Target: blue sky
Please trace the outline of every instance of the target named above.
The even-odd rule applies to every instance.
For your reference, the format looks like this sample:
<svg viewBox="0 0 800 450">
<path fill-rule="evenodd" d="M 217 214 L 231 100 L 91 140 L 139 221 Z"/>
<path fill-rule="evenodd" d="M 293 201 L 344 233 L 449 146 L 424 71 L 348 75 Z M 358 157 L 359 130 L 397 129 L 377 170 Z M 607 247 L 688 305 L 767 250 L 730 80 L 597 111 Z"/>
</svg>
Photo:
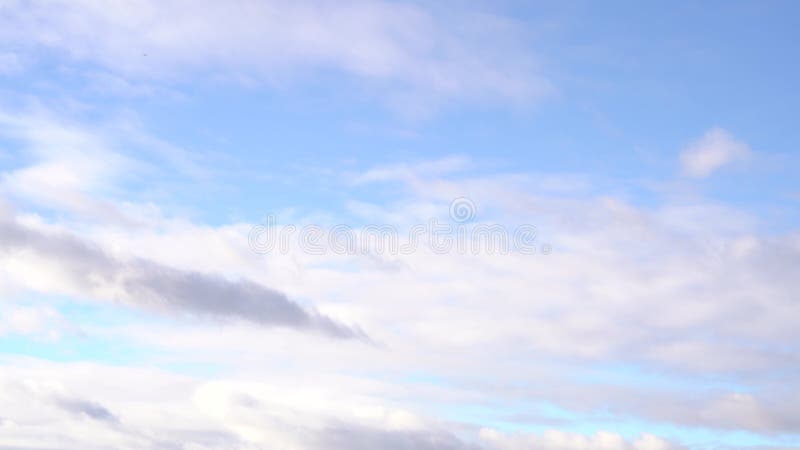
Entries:
<svg viewBox="0 0 800 450">
<path fill-rule="evenodd" d="M 0 448 L 212 448 L 533 450 L 538 449 L 800 448 L 797 281 L 800 264 L 800 151 L 797 33 L 800 8 L 795 2 L 528 2 L 234 1 L 230 3 L 138 0 L 111 4 L 86 0 L 0 4 Z M 481 227 L 502 227 L 508 240 L 519 227 L 536 226 L 532 255 L 515 242 L 508 252 L 440 250 L 425 238 L 410 252 L 386 252 L 364 237 L 371 226 L 387 226 L 407 245 L 412 229 L 435 219 L 473 237 Z M 328 239 L 339 224 L 357 235 L 359 251 L 316 253 L 299 236 L 313 227 Z M 275 232 L 295 228 L 286 248 L 263 253 L 253 247 L 271 216 Z M 464 223 L 452 212 L 457 201 L 469 211 Z"/>
</svg>

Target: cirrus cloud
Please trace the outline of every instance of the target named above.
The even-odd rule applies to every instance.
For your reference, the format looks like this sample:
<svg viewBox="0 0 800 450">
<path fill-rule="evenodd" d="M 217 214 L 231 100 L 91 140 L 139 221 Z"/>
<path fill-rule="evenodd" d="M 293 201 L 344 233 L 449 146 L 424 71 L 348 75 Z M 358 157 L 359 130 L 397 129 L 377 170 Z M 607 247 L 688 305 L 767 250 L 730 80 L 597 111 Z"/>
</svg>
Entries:
<svg viewBox="0 0 800 450">
<path fill-rule="evenodd" d="M 541 74 L 535 60 L 519 44 L 526 37 L 512 20 L 491 15 L 448 10 L 439 14 L 411 3 L 351 1 L 331 2 L 308 0 L 293 2 L 239 0 L 228 2 L 171 0 L 167 1 L 140 0 L 124 3 L 124 7 L 112 8 L 104 1 L 85 0 L 49 2 L 9 2 L 0 11 L 0 43 L 35 50 L 41 48 L 55 50 L 76 61 L 88 62 L 103 70 L 135 79 L 174 81 L 197 71 L 213 77 L 283 85 L 305 70 L 333 70 L 352 76 L 378 89 L 389 104 L 409 114 L 423 114 L 443 101 L 465 99 L 525 103 L 536 100 L 552 90 L 550 82 Z"/>
</svg>

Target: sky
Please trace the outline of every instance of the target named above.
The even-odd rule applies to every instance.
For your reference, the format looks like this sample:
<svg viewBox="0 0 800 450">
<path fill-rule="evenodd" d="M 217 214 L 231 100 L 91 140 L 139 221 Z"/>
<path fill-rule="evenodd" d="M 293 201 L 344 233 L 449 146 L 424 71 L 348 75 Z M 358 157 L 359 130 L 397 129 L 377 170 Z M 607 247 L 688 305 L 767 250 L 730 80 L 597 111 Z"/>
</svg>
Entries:
<svg viewBox="0 0 800 450">
<path fill-rule="evenodd" d="M 0 449 L 541 450 L 800 449 L 800 149 L 800 52 L 800 3 L 788 1 L 562 2 L 473 1 L 465 2 L 206 0 L 0 0 Z"/>
</svg>

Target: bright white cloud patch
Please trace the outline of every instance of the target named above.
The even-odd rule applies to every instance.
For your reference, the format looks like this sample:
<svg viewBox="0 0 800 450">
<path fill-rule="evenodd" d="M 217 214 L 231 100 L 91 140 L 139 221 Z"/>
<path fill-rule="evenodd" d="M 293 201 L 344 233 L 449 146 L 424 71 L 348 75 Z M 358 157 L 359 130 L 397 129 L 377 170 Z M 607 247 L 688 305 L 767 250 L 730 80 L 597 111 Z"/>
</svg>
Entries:
<svg viewBox="0 0 800 450">
<path fill-rule="evenodd" d="M 705 133 L 703 137 L 687 146 L 680 154 L 680 161 L 684 175 L 696 178 L 705 178 L 722 167 L 728 164 L 746 159 L 751 153 L 750 147 L 745 143 L 737 139 L 724 129 L 718 128 L 712 128 Z"/>
</svg>

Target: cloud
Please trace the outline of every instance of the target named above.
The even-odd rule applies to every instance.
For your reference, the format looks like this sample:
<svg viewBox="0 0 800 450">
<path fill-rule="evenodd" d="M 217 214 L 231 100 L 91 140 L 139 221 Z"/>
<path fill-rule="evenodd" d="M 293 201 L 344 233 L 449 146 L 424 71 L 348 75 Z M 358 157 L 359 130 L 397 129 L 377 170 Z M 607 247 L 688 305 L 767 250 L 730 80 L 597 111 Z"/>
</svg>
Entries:
<svg viewBox="0 0 800 450">
<path fill-rule="evenodd" d="M 536 450 L 544 448 L 551 450 L 593 449 L 616 450 L 665 450 L 679 448 L 674 444 L 650 433 L 628 440 L 606 430 L 590 435 L 553 429 L 540 433 L 508 433 L 456 423 L 441 422 L 391 407 L 387 401 L 314 385 L 276 386 L 270 383 L 231 381 L 206 381 L 150 368 L 117 367 L 90 363 L 57 363 L 32 360 L 4 360 L 0 361 L 0 407 L 4 412 L 0 425 L 0 448 L 118 448 L 135 449 L 158 448 L 221 448 L 234 449 L 289 448 L 297 450 Z"/>
<path fill-rule="evenodd" d="M 118 421 L 117 417 L 106 408 L 95 402 L 81 399 L 59 397 L 55 399 L 55 403 L 66 411 L 74 414 L 85 415 L 85 416 L 95 420 L 111 423 L 117 423 Z"/>
<path fill-rule="evenodd" d="M 319 450 L 329 450 L 340 449 L 363 450 L 383 449 L 388 450 L 481 450 L 479 446 L 466 443 L 450 433 L 439 431 L 391 431 L 355 426 L 340 425 L 325 429 L 312 439 L 312 443 L 308 448 Z"/>
<path fill-rule="evenodd" d="M 405 181 L 409 182 L 421 177 L 441 176 L 450 173 L 461 171 L 469 166 L 469 159 L 459 156 L 453 156 L 437 160 L 429 161 L 424 161 L 414 164 L 398 164 L 372 168 L 357 176 L 352 181 L 353 184 L 358 185 L 376 182 L 395 181 Z"/>
<path fill-rule="evenodd" d="M 481 222 L 489 205 L 512 223 L 534 223 L 539 229 L 538 242 L 552 244 L 551 255 L 484 255 L 434 254 L 423 244 L 416 253 L 397 257 L 399 270 L 391 272 L 356 266 L 348 255 L 308 255 L 292 244 L 289 254 L 271 254 L 268 258 L 246 257 L 247 224 L 214 227 L 188 223 L 156 230 L 102 230 L 93 237 L 107 246 L 186 272 L 229 273 L 269 286 L 280 286 L 294 298 L 325 299 L 319 306 L 327 314 L 367 326 L 373 338 L 387 345 L 388 355 L 321 349 L 318 342 L 301 346 L 308 359 L 297 357 L 300 335 L 288 349 L 266 343 L 256 349 L 241 344 L 263 340 L 262 335 L 229 331 L 225 337 L 198 329 L 171 330 L 158 326 L 127 330 L 124 336 L 185 358 L 236 365 L 238 360 L 255 361 L 279 355 L 307 372 L 364 370 L 408 373 L 422 367 L 456 386 L 454 391 L 467 397 L 471 392 L 464 374 L 501 383 L 484 387 L 484 401 L 505 400 L 549 401 L 571 411 L 590 414 L 612 405 L 620 420 L 630 416 L 661 422 L 770 433 L 798 431 L 797 404 L 787 377 L 797 372 L 797 304 L 792 294 L 800 258 L 800 235 L 761 235 L 753 215 L 718 203 L 700 202 L 639 206 L 609 197 L 552 196 L 531 177 L 494 175 L 487 177 L 455 177 L 449 164 L 430 164 L 397 181 L 410 185 L 398 203 L 375 205 L 369 217 L 392 222 L 400 210 L 405 220 L 425 220 L 433 214 L 446 215 L 453 196 L 468 196 L 477 204 Z M 640 378 L 604 381 L 596 385 L 582 380 L 619 365 L 642 373 Z M 731 399 L 752 391 L 747 411 L 734 415 Z M 701 395 L 687 385 L 725 379 Z M 655 388 L 646 384 L 665 373 L 666 381 Z M 773 377 L 784 380 L 784 384 L 765 382 Z M 548 387 L 562 382 L 562 390 Z"/>
<path fill-rule="evenodd" d="M 727 164 L 745 159 L 752 153 L 747 144 L 737 139 L 724 129 L 716 127 L 707 131 L 704 136 L 686 147 L 679 155 L 683 173 L 687 176 L 695 178 L 705 178 Z"/>
<path fill-rule="evenodd" d="M 8 334 L 15 334 L 34 337 L 42 337 L 48 340 L 56 340 L 61 337 L 62 333 L 75 331 L 56 309 L 48 306 L 28 306 L 6 307 L 0 304 L 0 336 Z"/>
<path fill-rule="evenodd" d="M 532 222 L 540 228 L 539 240 L 553 245 L 554 254 L 525 257 L 515 255 L 469 258 L 457 254 L 435 255 L 425 249 L 398 259 L 400 270 L 389 272 L 353 267 L 349 260 L 330 255 L 315 257 L 298 251 L 262 259 L 246 253 L 247 223 L 215 227 L 178 221 L 153 227 L 112 227 L 107 222 L 49 225 L 32 215 L 14 217 L 7 210 L 0 235 L 2 283 L 15 283 L 35 291 L 119 301 L 168 312 L 358 338 L 362 333 L 328 318 L 337 317 L 365 325 L 392 350 L 385 355 L 352 349 L 336 340 L 320 340 L 302 333 L 270 334 L 248 333 L 233 325 L 223 335 L 197 321 L 175 326 L 116 330 L 182 361 L 195 360 L 239 368 L 263 378 L 276 367 L 254 366 L 265 360 L 289 361 L 295 372 L 358 372 L 407 374 L 422 367 L 452 384 L 434 400 L 397 382 L 380 393 L 385 397 L 425 398 L 426 406 L 450 408 L 464 400 L 488 402 L 545 401 L 590 415 L 611 406 L 621 421 L 631 417 L 673 424 L 774 433 L 797 431 L 797 399 L 791 382 L 771 384 L 765 380 L 796 372 L 797 306 L 791 294 L 800 255 L 798 235 L 762 236 L 752 215 L 722 205 L 707 203 L 639 207 L 614 198 L 581 196 L 582 191 L 568 190 L 570 197 L 554 196 L 532 176 L 500 175 L 469 177 L 460 169 L 474 167 L 462 158 L 395 167 L 400 177 L 383 167 L 369 172 L 362 182 L 404 183 L 404 196 L 393 204 L 373 205 L 367 217 L 412 220 L 444 214 L 452 198 L 468 195 L 478 206 L 480 222 L 490 207 L 512 222 Z M 326 419 L 303 444 L 312 447 L 359 432 L 376 441 L 452 444 L 465 443 L 460 434 L 436 427 L 399 430 L 377 424 Z M 71 138 L 73 127 L 36 126 L 33 120 L 25 128 L 8 121 L 8 128 L 41 132 L 22 135 L 38 167 L 56 161 L 67 165 L 66 174 L 82 160 L 77 150 L 59 159 L 58 146 L 77 149 L 85 142 L 105 156 L 106 142 Z M 593 370 L 615 364 L 673 374 L 677 386 L 657 389 L 613 381 L 593 385 L 580 380 Z M 87 178 L 32 177 L 30 183 L 58 182 L 48 190 L 78 192 L 94 202 L 128 167 L 126 161 L 106 179 L 101 171 L 85 170 Z M 700 395 L 682 383 L 715 376 L 738 383 Z M 224 440 L 245 429 L 264 429 L 258 422 L 239 421 L 233 427 L 203 431 Z M 76 398 L 94 399 L 125 421 L 125 409 L 89 392 Z M 501 381 L 477 394 L 464 376 Z M 318 298 L 322 315 L 287 298 Z M 279 428 L 305 430 L 305 420 L 289 417 Z M 81 219 L 100 220 L 102 214 L 81 214 Z M 288 296 L 263 286 L 281 286 Z"/>
<path fill-rule="evenodd" d="M 14 144 L 13 160 L 19 164 L 0 173 L 0 187 L 8 196 L 51 210 L 66 212 L 99 222 L 130 226 L 141 226 L 151 218 L 156 207 L 151 204 L 132 204 L 130 198 L 122 199 L 138 181 L 147 178 L 147 188 L 158 190 L 157 181 L 168 170 L 171 181 L 181 177 L 191 180 L 207 179 L 208 171 L 199 168 L 198 161 L 207 156 L 201 153 L 192 153 L 150 135 L 139 127 L 135 120 L 128 117 L 120 117 L 92 126 L 64 119 L 64 112 L 52 111 L 40 105 L 25 108 L 0 108 L 0 137 L 9 139 Z"/>
<path fill-rule="evenodd" d="M 552 450 L 590 449 L 627 450 L 671 450 L 679 447 L 650 433 L 629 442 L 619 435 L 604 430 L 590 437 L 579 433 L 551 430 L 540 434 L 532 433 L 508 434 L 487 428 L 481 429 L 459 424 L 438 422 L 381 404 L 380 400 L 361 396 L 353 396 L 323 388 L 301 387 L 278 389 L 264 383 L 210 382 L 205 384 L 196 391 L 195 404 L 219 419 L 244 440 L 257 444 L 281 444 L 286 447 L 307 450 L 369 449 L 410 450 L 535 450 L 544 448 Z"/>
<path fill-rule="evenodd" d="M 132 367 L 112 367 L 90 364 L 44 364 L 27 359 L 12 362 L 3 360 L 3 372 L 0 376 L 0 408 L 5 412 L 0 421 L 0 448 L 54 449 L 73 448 L 97 449 L 110 448 L 141 449 L 155 448 L 174 449 L 186 448 L 207 449 L 217 448 L 250 449 L 234 436 L 206 420 L 181 399 L 193 381 L 167 373 Z"/>
<path fill-rule="evenodd" d="M 33 153 L 36 159 L 34 163 L 2 174 L 0 185 L 9 194 L 49 208 L 70 211 L 74 213 L 121 223 L 131 223 L 120 212 L 118 206 L 109 201 L 95 197 L 93 193 L 108 189 L 110 180 L 123 172 L 124 158 L 104 150 L 93 136 L 76 133 L 66 129 L 57 129 L 40 124 L 31 124 L 47 142 L 38 142 Z"/>
<path fill-rule="evenodd" d="M 6 52 L 0 51 L 0 76 L 11 75 L 15 75 L 22 72 L 24 70 L 24 66 L 20 58 L 16 53 L 10 52 Z"/>
<path fill-rule="evenodd" d="M 480 435 L 485 442 L 490 443 L 493 449 L 502 450 L 536 450 L 540 449 L 559 450 L 676 450 L 682 447 L 651 434 L 646 433 L 631 441 L 624 439 L 621 435 L 606 431 L 600 431 L 592 435 L 588 435 L 557 430 L 548 430 L 541 434 L 521 433 L 510 435 L 490 429 L 483 429 Z"/>
<path fill-rule="evenodd" d="M 0 39 L 22 48 L 41 47 L 56 50 L 76 61 L 87 61 L 115 73 L 134 78 L 172 80 L 191 73 L 203 72 L 210 76 L 283 84 L 307 69 L 340 71 L 383 90 L 388 103 L 412 113 L 424 112 L 428 105 L 451 99 L 485 99 L 516 103 L 536 100 L 551 89 L 549 82 L 539 73 L 529 51 L 517 44 L 523 38 L 521 30 L 512 21 L 482 13 L 466 13 L 453 8 L 434 12 L 409 3 L 352 0 L 337 2 L 306 0 L 293 2 L 236 0 L 222 4 L 213 1 L 139 0 L 114 7 L 103 1 L 84 0 L 49 2 L 11 2 L 0 14 Z M 228 31 L 220 35 L 220 26 Z"/>
<path fill-rule="evenodd" d="M 98 298 L 122 301 L 151 309 L 223 319 L 238 319 L 266 326 L 280 326 L 320 332 L 333 337 L 367 339 L 361 330 L 348 327 L 312 310 L 308 311 L 291 301 L 283 294 L 255 283 L 243 280 L 231 281 L 219 276 L 175 269 L 143 259 L 124 260 L 114 257 L 91 243 L 64 232 L 45 232 L 20 223 L 12 217 L 0 215 L 0 255 L 4 256 L 8 267 L 20 266 L 19 279 L 29 290 L 65 292 L 81 297 L 88 295 Z"/>
</svg>

